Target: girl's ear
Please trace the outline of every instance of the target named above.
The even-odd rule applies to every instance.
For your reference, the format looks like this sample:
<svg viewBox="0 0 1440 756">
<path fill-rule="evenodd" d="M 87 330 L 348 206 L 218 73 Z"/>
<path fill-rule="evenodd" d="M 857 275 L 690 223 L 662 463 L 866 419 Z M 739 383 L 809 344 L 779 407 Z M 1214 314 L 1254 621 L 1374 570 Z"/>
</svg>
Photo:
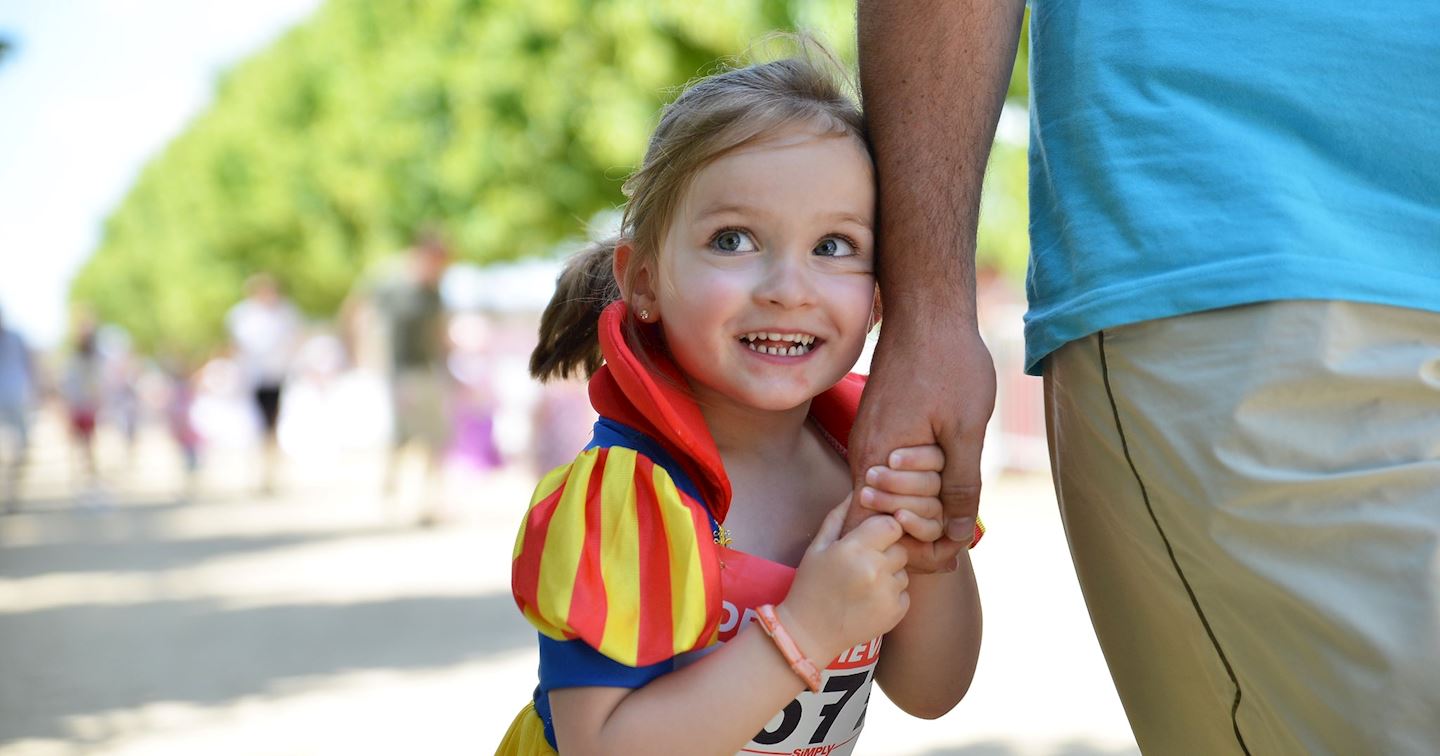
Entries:
<svg viewBox="0 0 1440 756">
<path fill-rule="evenodd" d="M 622 241 L 617 244 L 614 255 L 613 272 L 615 279 L 620 285 L 622 298 L 626 301 L 634 315 L 643 322 L 652 323 L 660 319 L 658 301 L 655 295 L 655 276 L 650 264 L 636 260 L 639 256 L 630 242 Z M 631 276 L 632 264 L 638 266 Z"/>
</svg>

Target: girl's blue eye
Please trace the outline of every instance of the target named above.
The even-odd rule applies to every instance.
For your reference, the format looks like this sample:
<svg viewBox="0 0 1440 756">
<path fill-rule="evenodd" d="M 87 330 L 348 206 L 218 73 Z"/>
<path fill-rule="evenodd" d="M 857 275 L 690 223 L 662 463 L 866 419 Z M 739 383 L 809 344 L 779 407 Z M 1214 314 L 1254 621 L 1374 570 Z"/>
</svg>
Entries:
<svg viewBox="0 0 1440 756">
<path fill-rule="evenodd" d="M 845 239 L 840 237 L 831 236 L 824 239 L 815 247 L 814 251 L 817 255 L 831 257 L 843 257 L 856 255 L 857 251 L 852 243 Z"/>
<path fill-rule="evenodd" d="M 714 248 L 723 252 L 734 253 L 753 251 L 755 246 L 748 233 L 739 230 L 729 229 L 717 233 L 713 238 L 711 244 Z"/>
</svg>

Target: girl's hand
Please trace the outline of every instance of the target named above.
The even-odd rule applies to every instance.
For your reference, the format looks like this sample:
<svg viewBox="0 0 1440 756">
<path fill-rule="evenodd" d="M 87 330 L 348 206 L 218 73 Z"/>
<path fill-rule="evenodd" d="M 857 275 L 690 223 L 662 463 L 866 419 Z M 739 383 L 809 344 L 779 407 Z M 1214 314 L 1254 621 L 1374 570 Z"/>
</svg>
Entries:
<svg viewBox="0 0 1440 756">
<path fill-rule="evenodd" d="M 860 506 L 865 509 L 892 515 L 903 528 L 905 533 L 919 541 L 934 542 L 945 533 L 945 520 L 940 494 L 945 459 L 943 451 L 937 444 L 896 449 L 887 458 L 888 465 L 877 465 L 868 469 L 865 478 L 866 485 L 860 491 Z"/>
<path fill-rule="evenodd" d="M 850 502 L 849 497 L 827 515 L 800 564 L 787 598 L 777 609 L 782 621 L 804 653 L 822 667 L 844 650 L 887 633 L 903 618 L 909 606 L 906 552 L 898 543 L 904 531 L 894 517 L 871 516 L 841 538 L 840 534 Z"/>
</svg>

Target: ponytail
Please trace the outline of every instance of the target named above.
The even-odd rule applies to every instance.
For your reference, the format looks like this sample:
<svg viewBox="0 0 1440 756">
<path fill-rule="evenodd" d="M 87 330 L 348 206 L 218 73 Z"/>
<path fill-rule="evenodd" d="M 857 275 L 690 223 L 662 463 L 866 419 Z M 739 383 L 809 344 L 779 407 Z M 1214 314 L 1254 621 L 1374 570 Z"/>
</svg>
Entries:
<svg viewBox="0 0 1440 756">
<path fill-rule="evenodd" d="M 614 255 L 618 239 L 609 239 L 589 246 L 570 258 L 557 279 L 556 290 L 541 317 L 538 344 L 532 353 L 529 365 L 530 374 L 541 382 L 572 377 L 589 378 L 602 364 L 598 333 L 599 316 L 606 306 L 620 298 L 620 289 L 613 272 Z"/>
</svg>

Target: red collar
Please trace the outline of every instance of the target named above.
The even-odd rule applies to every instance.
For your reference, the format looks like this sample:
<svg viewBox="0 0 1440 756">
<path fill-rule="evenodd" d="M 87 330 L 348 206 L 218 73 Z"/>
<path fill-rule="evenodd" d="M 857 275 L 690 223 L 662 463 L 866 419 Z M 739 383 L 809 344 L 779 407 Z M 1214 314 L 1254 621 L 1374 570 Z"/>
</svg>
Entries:
<svg viewBox="0 0 1440 756">
<path fill-rule="evenodd" d="M 602 311 L 599 324 L 599 339 L 605 363 L 588 382 L 592 405 L 599 414 L 627 425 L 655 439 L 677 460 L 698 487 L 717 522 L 724 522 L 733 492 L 718 451 L 699 408 L 684 388 L 685 381 L 677 366 L 663 353 L 650 354 L 649 364 L 633 352 L 622 333 L 628 311 L 625 303 L 617 301 Z M 852 373 L 812 400 L 810 414 L 822 428 L 844 447 L 847 443 L 866 377 Z"/>
</svg>

